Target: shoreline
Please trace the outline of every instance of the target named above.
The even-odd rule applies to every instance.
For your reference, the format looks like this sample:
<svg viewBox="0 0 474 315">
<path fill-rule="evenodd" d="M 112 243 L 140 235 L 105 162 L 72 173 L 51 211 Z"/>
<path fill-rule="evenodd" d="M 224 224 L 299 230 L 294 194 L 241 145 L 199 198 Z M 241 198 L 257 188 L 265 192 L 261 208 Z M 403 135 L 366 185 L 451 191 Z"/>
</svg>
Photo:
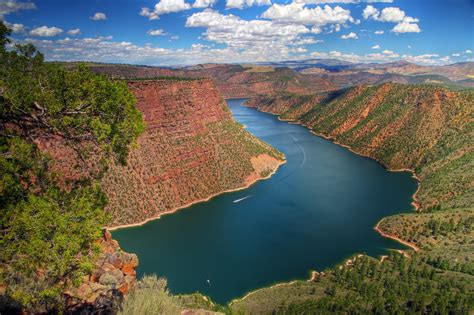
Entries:
<svg viewBox="0 0 474 315">
<path fill-rule="evenodd" d="M 407 241 L 403 240 L 396 236 L 391 234 L 385 233 L 379 226 L 385 218 L 382 218 L 377 224 L 374 228 L 374 230 L 378 232 L 381 236 L 394 240 L 414 250 L 415 252 L 420 251 L 420 248 L 414 244 Z"/>
<path fill-rule="evenodd" d="M 234 303 L 245 300 L 245 299 L 254 294 L 262 290 L 278 287 L 287 285 L 291 285 L 298 282 L 303 280 L 292 280 L 294 281 L 286 282 L 280 282 L 275 284 L 268 287 L 263 287 L 249 292 L 242 297 L 237 299 L 232 300 L 227 304 L 231 307 Z"/>
<path fill-rule="evenodd" d="M 421 180 L 418 176 L 414 170 L 406 168 L 394 169 L 387 166 L 376 158 L 364 153 L 358 152 L 348 145 L 339 142 L 334 138 L 318 133 L 314 131 L 307 125 L 302 123 L 298 120 L 293 120 L 281 119 L 279 114 L 274 113 L 262 110 L 252 106 L 247 106 L 245 102 L 243 105 L 244 106 L 255 109 L 259 111 L 277 116 L 278 120 L 292 124 L 297 124 L 302 126 L 309 130 L 313 135 L 320 137 L 324 139 L 332 142 L 348 150 L 353 153 L 373 160 L 378 163 L 388 171 L 393 172 L 410 172 L 412 176 L 417 182 L 417 188 L 412 196 L 412 200 L 411 204 L 414 208 L 415 213 L 420 211 L 420 205 L 417 196 L 421 186 Z M 383 237 L 392 239 L 416 251 L 421 250 L 417 246 L 413 244 L 403 240 L 396 236 L 386 233 L 381 229 L 379 225 L 386 218 L 382 218 L 376 225 L 373 229 L 377 232 Z"/>
<path fill-rule="evenodd" d="M 353 153 L 370 159 L 375 161 L 383 167 L 388 171 L 393 172 L 410 172 L 413 178 L 418 182 L 417 189 L 412 196 L 413 200 L 411 204 L 415 209 L 415 211 L 419 211 L 420 207 L 417 197 L 417 193 L 419 192 L 421 185 L 421 180 L 418 176 L 414 170 L 406 168 L 394 169 L 390 168 L 376 158 L 366 154 L 358 152 L 348 145 L 339 142 L 334 138 L 316 132 L 311 129 L 308 125 L 301 123 L 301 121 L 297 120 L 281 119 L 279 114 L 267 111 L 261 110 L 255 107 L 246 105 L 246 102 L 241 105 L 243 106 L 254 109 L 258 111 L 276 116 L 279 121 L 286 122 L 290 124 L 294 124 L 299 125 L 304 127 L 308 130 L 314 135 L 322 138 L 340 146 L 347 149 Z"/>
<path fill-rule="evenodd" d="M 179 207 L 166 211 L 160 213 L 152 217 L 146 219 L 137 223 L 133 223 L 115 226 L 109 227 L 103 227 L 108 231 L 113 231 L 115 230 L 141 226 L 151 221 L 159 219 L 161 216 L 171 214 L 180 210 L 188 208 L 192 206 L 197 203 L 206 202 L 219 195 L 227 193 L 234 192 L 246 189 L 253 185 L 259 181 L 267 179 L 274 175 L 278 170 L 280 166 L 286 163 L 286 159 L 280 161 L 276 167 L 271 173 L 264 177 L 259 177 L 254 180 L 243 186 L 232 189 L 228 189 L 211 195 L 205 198 L 193 201 Z"/>
<path fill-rule="evenodd" d="M 313 134 L 324 139 L 332 142 L 344 148 L 357 155 L 368 158 L 375 161 L 383 167 L 388 171 L 393 172 L 410 172 L 412 177 L 417 181 L 417 188 L 412 196 L 412 200 L 411 205 L 415 208 L 415 212 L 419 212 L 420 206 L 417 197 L 419 191 L 421 186 L 421 179 L 419 178 L 414 170 L 406 168 L 400 168 L 398 169 L 390 168 L 376 158 L 366 154 L 362 153 L 356 151 L 348 145 L 339 142 L 335 139 L 331 137 L 315 132 L 305 125 L 298 122 L 297 123 L 306 128 Z"/>
</svg>

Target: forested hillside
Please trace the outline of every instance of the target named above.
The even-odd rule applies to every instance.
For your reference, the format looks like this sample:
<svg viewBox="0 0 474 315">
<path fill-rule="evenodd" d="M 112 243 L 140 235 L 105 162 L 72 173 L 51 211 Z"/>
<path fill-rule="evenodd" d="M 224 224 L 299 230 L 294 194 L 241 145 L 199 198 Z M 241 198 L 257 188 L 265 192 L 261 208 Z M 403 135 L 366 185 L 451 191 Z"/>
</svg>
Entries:
<svg viewBox="0 0 474 315">
<path fill-rule="evenodd" d="M 378 227 L 384 233 L 412 244 L 418 251 L 405 251 L 403 255 L 394 253 L 380 262 L 371 257 L 357 256 L 347 263 L 316 275 L 312 281 L 307 282 L 299 281 L 256 291 L 242 300 L 235 301 L 230 307 L 235 311 L 253 313 L 373 312 L 378 313 L 416 312 L 425 313 L 469 313 L 474 307 L 473 285 L 474 281 L 473 248 L 472 240 L 474 236 L 473 190 L 474 176 L 473 135 L 474 91 L 454 92 L 442 87 L 385 84 L 378 86 L 360 86 L 330 93 L 316 94 L 311 96 L 282 93 L 270 96 L 261 96 L 250 100 L 247 105 L 279 115 L 283 119 L 292 120 L 303 124 L 317 134 L 332 139 L 358 153 L 374 158 L 391 169 L 412 169 L 420 181 L 420 188 L 416 195 L 417 212 L 385 218 Z"/>
</svg>

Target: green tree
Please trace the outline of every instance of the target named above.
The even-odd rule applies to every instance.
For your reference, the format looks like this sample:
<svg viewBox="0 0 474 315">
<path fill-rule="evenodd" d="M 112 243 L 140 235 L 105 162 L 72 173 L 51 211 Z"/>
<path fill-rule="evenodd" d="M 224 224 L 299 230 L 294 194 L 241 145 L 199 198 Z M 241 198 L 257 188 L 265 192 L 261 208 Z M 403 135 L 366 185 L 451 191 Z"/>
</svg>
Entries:
<svg viewBox="0 0 474 315">
<path fill-rule="evenodd" d="M 123 82 L 114 82 L 91 72 L 83 65 L 69 71 L 59 65 L 46 63 L 42 54 L 32 45 L 16 45 L 8 48 L 10 31 L 0 21 L 0 232 L 0 283 L 6 287 L 6 296 L 17 305 L 35 311 L 47 311 L 61 307 L 61 294 L 68 286 L 80 284 L 82 276 L 90 272 L 97 249 L 94 245 L 108 219 L 104 211 L 106 199 L 99 186 L 98 180 L 108 164 L 113 161 L 125 163 L 130 145 L 143 130 L 141 115 L 135 106 L 135 99 Z M 65 146 L 73 153 L 72 158 L 86 175 L 71 181 L 66 185 L 59 180 L 64 174 L 54 174 L 52 166 L 54 162 L 38 146 L 45 139 Z"/>
</svg>

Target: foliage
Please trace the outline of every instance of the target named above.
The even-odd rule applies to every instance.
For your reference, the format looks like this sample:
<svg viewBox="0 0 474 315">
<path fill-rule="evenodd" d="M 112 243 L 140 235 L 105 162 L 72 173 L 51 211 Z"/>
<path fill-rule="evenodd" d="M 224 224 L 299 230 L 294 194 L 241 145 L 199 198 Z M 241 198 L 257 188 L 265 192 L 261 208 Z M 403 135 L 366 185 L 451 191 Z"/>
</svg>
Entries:
<svg viewBox="0 0 474 315">
<path fill-rule="evenodd" d="M 319 275 L 316 281 L 299 281 L 290 285 L 267 288 L 257 292 L 245 299 L 236 302 L 231 305 L 233 311 L 237 313 L 241 312 L 255 314 L 273 313 L 278 314 L 381 314 L 431 313 L 440 314 L 468 314 L 474 305 L 474 296 L 472 292 L 472 278 L 466 278 L 455 273 L 443 272 L 428 265 L 417 255 L 409 259 L 398 253 L 394 252 L 382 262 L 370 257 L 361 255 L 351 259 L 351 263 L 337 266 L 323 275 Z"/>
<path fill-rule="evenodd" d="M 126 298 L 119 313 L 124 315 L 129 314 L 157 315 L 162 314 L 167 315 L 180 314 L 183 307 L 182 306 L 178 297 L 171 295 L 167 289 L 167 283 L 166 279 L 158 278 L 154 275 L 149 276 L 145 275 L 137 284 L 134 289 Z"/>
<path fill-rule="evenodd" d="M 80 284 L 83 275 L 89 272 L 95 250 L 94 241 L 100 237 L 101 230 L 107 219 L 103 210 L 106 204 L 106 198 L 98 185 L 96 176 L 83 179 L 66 188 L 61 186 L 58 180 L 62 175 L 52 173 L 51 161 L 40 149 L 42 141 L 61 142 L 74 149 L 84 169 L 91 168 L 91 152 L 99 154 L 102 167 L 111 159 L 124 163 L 129 150 L 129 146 L 143 129 L 140 112 L 134 106 L 135 100 L 124 83 L 107 81 L 104 77 L 93 74 L 83 65 L 68 71 L 58 65 L 45 63 L 43 55 L 32 45 L 14 45 L 11 49 L 7 49 L 9 30 L 0 22 L 0 228 L 1 232 L 0 247 L 0 284 L 6 287 L 6 297 L 15 304 L 34 311 L 49 311 L 61 306 L 60 295 L 66 287 Z"/>
</svg>

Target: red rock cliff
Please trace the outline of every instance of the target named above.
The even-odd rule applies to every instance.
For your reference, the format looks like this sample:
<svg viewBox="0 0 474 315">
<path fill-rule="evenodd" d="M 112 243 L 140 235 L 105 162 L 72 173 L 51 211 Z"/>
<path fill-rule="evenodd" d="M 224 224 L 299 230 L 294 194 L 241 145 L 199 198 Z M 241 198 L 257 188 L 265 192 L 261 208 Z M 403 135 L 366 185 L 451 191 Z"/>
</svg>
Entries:
<svg viewBox="0 0 474 315">
<path fill-rule="evenodd" d="M 109 198 L 108 210 L 113 214 L 113 226 L 139 223 L 197 201 L 204 200 L 214 195 L 230 189 L 240 188 L 261 177 L 269 171 L 275 169 L 282 159 L 280 154 L 244 130 L 242 126 L 234 121 L 224 101 L 211 80 L 146 80 L 129 82 L 129 86 L 137 99 L 137 107 L 141 110 L 147 129 L 139 138 L 136 146 L 130 153 L 127 166 L 112 165 L 103 182 L 103 186 Z"/>
</svg>

